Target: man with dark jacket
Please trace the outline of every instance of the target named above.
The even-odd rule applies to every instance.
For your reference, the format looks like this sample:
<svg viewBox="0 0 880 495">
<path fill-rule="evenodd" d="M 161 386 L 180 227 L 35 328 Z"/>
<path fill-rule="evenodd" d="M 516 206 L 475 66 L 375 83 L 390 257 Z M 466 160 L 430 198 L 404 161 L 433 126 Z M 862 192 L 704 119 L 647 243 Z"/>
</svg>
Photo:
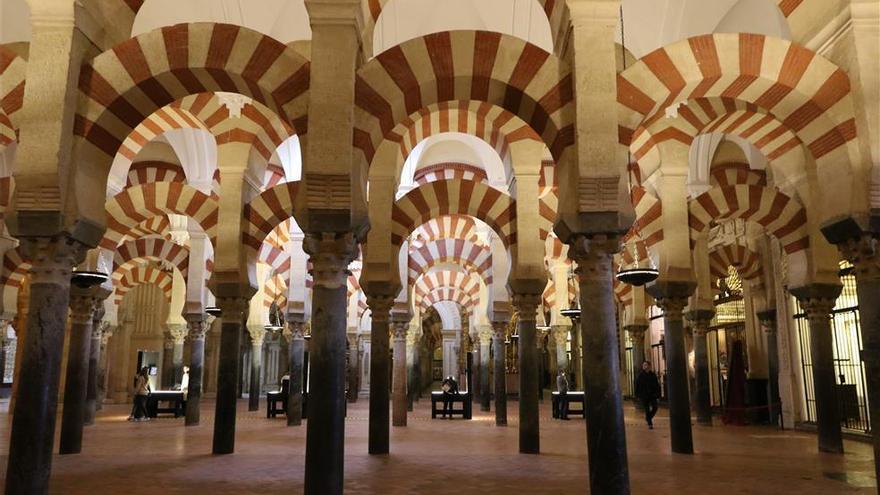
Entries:
<svg viewBox="0 0 880 495">
<path fill-rule="evenodd" d="M 443 410 L 442 417 L 446 418 L 447 414 L 450 419 L 452 415 L 453 397 L 459 394 L 459 389 L 457 381 L 450 375 L 442 382 L 441 387 L 443 394 Z"/>
<path fill-rule="evenodd" d="M 635 384 L 635 395 L 641 402 L 645 411 L 645 416 L 649 429 L 653 429 L 653 418 L 657 411 L 658 403 L 661 393 L 661 389 L 659 380 L 656 374 L 653 370 L 650 362 L 644 361 L 642 364 L 642 370 L 636 379 Z"/>
<path fill-rule="evenodd" d="M 557 386 L 559 405 L 559 418 L 563 420 L 568 420 L 568 406 L 567 393 L 569 389 L 569 384 L 564 369 L 560 369 L 557 378 Z"/>
</svg>

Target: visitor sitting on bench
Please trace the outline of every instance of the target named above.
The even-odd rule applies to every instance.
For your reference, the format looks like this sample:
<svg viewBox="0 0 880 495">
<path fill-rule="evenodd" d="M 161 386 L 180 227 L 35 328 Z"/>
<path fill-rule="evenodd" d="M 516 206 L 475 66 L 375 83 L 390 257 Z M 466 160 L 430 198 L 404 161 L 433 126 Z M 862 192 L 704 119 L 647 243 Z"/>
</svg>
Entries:
<svg viewBox="0 0 880 495">
<path fill-rule="evenodd" d="M 450 420 L 452 416 L 452 412 L 453 397 L 459 393 L 458 382 L 450 375 L 441 383 L 441 389 L 443 392 L 443 418 L 447 417 L 447 412 L 449 415 Z"/>
</svg>

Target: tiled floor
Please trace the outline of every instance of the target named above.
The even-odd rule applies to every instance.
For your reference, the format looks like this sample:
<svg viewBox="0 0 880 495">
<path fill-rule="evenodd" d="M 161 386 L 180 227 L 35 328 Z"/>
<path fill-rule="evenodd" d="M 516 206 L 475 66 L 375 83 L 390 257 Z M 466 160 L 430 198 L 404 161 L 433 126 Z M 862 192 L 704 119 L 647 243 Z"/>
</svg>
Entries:
<svg viewBox="0 0 880 495">
<path fill-rule="evenodd" d="M 146 423 L 126 423 L 127 406 L 107 406 L 95 426 L 87 427 L 82 455 L 54 457 L 52 494 L 212 494 L 301 494 L 304 463 L 305 427 L 288 428 L 284 419 L 266 420 L 264 411 L 247 414 L 245 401 L 240 402 L 236 454 L 217 457 L 210 455 L 214 403 L 203 403 L 203 425 L 184 429 L 183 420 L 162 419 Z M 582 421 L 559 422 L 549 418 L 549 404 L 542 405 L 541 456 L 517 454 L 516 402 L 510 402 L 510 426 L 495 428 L 493 413 L 477 413 L 473 421 L 430 420 L 427 400 L 419 402 L 407 428 L 392 428 L 392 453 L 388 456 L 367 456 L 367 401 L 351 404 L 347 421 L 346 484 L 347 494 L 562 494 L 587 493 L 585 427 Z M 755 427 L 694 427 L 696 456 L 671 455 L 666 421 L 662 410 L 655 430 L 649 432 L 628 403 L 627 408 L 627 437 L 632 487 L 635 494 L 818 494 L 853 493 L 876 494 L 870 445 L 847 441 L 845 455 L 817 454 L 814 434 Z M 0 412 L 0 474 L 5 474 L 10 418 L 6 411 Z"/>
</svg>

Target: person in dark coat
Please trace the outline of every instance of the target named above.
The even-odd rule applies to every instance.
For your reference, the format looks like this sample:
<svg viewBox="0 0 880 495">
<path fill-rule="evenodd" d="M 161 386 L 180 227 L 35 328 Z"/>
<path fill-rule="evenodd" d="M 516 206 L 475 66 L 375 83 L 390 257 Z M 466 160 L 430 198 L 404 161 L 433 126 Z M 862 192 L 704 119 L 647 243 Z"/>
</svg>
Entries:
<svg viewBox="0 0 880 495">
<path fill-rule="evenodd" d="M 653 429 L 653 418 L 657 411 L 659 399 L 661 395 L 661 388 L 659 380 L 656 374 L 653 370 L 650 362 L 644 361 L 642 364 L 642 370 L 636 379 L 635 384 L 635 395 L 641 402 L 645 411 L 645 418 L 649 429 Z"/>
<path fill-rule="evenodd" d="M 457 381 L 452 376 L 448 376 L 441 384 L 441 388 L 443 392 L 443 410 L 442 417 L 446 418 L 448 413 L 451 419 L 452 404 L 454 396 L 459 393 L 459 389 Z"/>
<path fill-rule="evenodd" d="M 559 418 L 563 420 L 568 420 L 568 406 L 567 393 L 569 389 L 569 383 L 564 369 L 560 369 L 557 378 L 557 389 L 559 400 Z"/>
</svg>

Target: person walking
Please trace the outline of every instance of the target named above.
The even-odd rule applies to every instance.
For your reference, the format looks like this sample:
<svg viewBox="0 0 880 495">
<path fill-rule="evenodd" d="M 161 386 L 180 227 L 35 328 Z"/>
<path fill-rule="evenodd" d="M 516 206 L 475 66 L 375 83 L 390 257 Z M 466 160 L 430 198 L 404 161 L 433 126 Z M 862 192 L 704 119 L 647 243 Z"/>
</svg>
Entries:
<svg viewBox="0 0 880 495">
<path fill-rule="evenodd" d="M 567 393 L 569 389 L 569 383 L 564 369 L 560 369 L 557 378 L 558 406 L 558 417 L 563 420 L 568 420 L 568 414 L 569 406 L 567 398 Z"/>
<path fill-rule="evenodd" d="M 653 429 L 653 418 L 657 412 L 659 399 L 661 395 L 661 387 L 656 373 L 652 369 L 651 362 L 645 361 L 642 364 L 642 370 L 636 380 L 635 385 L 635 395 L 641 402 L 645 411 L 645 418 L 649 429 Z"/>
<path fill-rule="evenodd" d="M 148 376 L 149 372 L 149 367 L 145 366 L 138 373 L 134 379 L 134 405 L 132 413 L 128 421 L 148 421 L 147 402 L 150 392 L 150 388 Z"/>
<path fill-rule="evenodd" d="M 443 392 L 443 410 L 442 417 L 446 418 L 448 413 L 450 419 L 452 416 L 452 411 L 453 399 L 459 392 L 458 382 L 450 375 L 441 383 L 441 388 Z"/>
</svg>

